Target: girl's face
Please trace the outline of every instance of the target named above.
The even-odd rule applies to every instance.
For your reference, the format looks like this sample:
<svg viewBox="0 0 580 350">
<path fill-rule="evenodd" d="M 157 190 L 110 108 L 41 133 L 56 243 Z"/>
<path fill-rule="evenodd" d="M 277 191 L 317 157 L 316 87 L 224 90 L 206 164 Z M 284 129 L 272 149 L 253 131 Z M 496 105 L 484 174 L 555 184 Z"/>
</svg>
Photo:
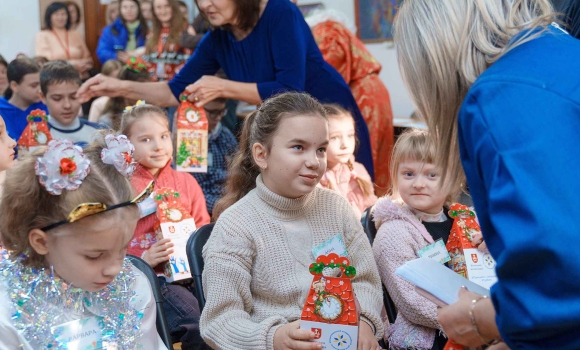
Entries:
<svg viewBox="0 0 580 350">
<path fill-rule="evenodd" d="M 122 17 L 126 22 L 130 23 L 134 22 L 138 19 L 139 13 L 139 8 L 138 4 L 133 1 L 129 0 L 126 0 L 121 2 L 120 7 L 120 12 Z"/>
<path fill-rule="evenodd" d="M 448 195 L 448 191 L 444 185 L 440 190 L 439 186 L 441 171 L 433 164 L 407 160 L 399 164 L 397 176 L 397 181 L 398 191 L 402 199 L 406 204 L 415 209 L 430 214 L 436 214 L 440 212 Z"/>
<path fill-rule="evenodd" d="M 234 0 L 197 0 L 198 7 L 206 16 L 211 25 L 215 27 L 224 25 L 229 24 L 234 25 L 236 21 L 235 14 L 236 8 Z"/>
<path fill-rule="evenodd" d="M 342 115 L 338 117 L 336 116 L 329 118 L 329 142 L 327 154 L 328 160 L 328 168 L 330 169 L 334 168 L 337 164 L 346 164 L 352 156 L 354 154 L 356 141 L 354 121 L 349 115 Z"/>
<path fill-rule="evenodd" d="M 79 19 L 79 15 L 76 8 L 77 7 L 72 4 L 71 4 L 67 6 L 70 15 L 71 23 L 72 24 L 76 24 Z"/>
<path fill-rule="evenodd" d="M 76 223 L 64 225 L 58 235 L 47 235 L 46 242 L 47 253 L 45 257 L 47 264 L 53 266 L 56 274 L 68 283 L 87 291 L 94 292 L 105 288 L 121 271 L 126 252 L 127 246 L 133 236 L 138 219 L 138 215 L 134 208 L 122 208 L 108 214 L 98 214 L 91 218 L 86 218 Z"/>
<path fill-rule="evenodd" d="M 108 10 L 109 15 L 109 19 L 112 23 L 113 22 L 118 18 L 119 14 L 119 4 L 116 2 L 111 2 L 108 6 L 107 10 Z"/>
<path fill-rule="evenodd" d="M 12 167 L 14 162 L 14 154 L 15 156 L 14 147 L 16 146 L 16 142 L 8 135 L 4 121 L 4 120 L 0 115 L 0 171 L 6 170 Z"/>
<path fill-rule="evenodd" d="M 66 26 L 68 18 L 68 14 L 66 9 L 63 8 L 58 10 L 51 14 L 50 19 L 52 27 L 56 29 L 64 29 Z"/>
<path fill-rule="evenodd" d="M 150 21 L 152 20 L 152 15 L 153 17 L 152 11 L 152 7 L 151 3 L 145 2 L 141 4 L 141 12 L 145 20 Z"/>
<path fill-rule="evenodd" d="M 326 170 L 326 149 L 328 145 L 328 122 L 320 116 L 297 115 L 283 119 L 271 141 L 271 146 L 269 150 L 264 146 L 258 143 L 253 145 L 253 153 L 255 161 L 262 169 L 263 182 L 272 192 L 287 198 L 297 198 L 312 192 Z"/>
<path fill-rule="evenodd" d="M 168 0 L 154 0 L 153 4 L 154 6 L 153 10 L 155 15 L 163 26 L 169 26 L 171 22 L 173 15 L 173 11 L 170 5 Z"/>
<path fill-rule="evenodd" d="M 173 146 L 171 137 L 171 133 L 168 128 L 167 118 L 160 115 L 150 114 L 140 118 L 133 122 L 128 133 L 129 139 L 135 148 L 134 159 L 150 172 L 155 177 L 164 166 L 171 160 L 173 152 Z"/>
</svg>

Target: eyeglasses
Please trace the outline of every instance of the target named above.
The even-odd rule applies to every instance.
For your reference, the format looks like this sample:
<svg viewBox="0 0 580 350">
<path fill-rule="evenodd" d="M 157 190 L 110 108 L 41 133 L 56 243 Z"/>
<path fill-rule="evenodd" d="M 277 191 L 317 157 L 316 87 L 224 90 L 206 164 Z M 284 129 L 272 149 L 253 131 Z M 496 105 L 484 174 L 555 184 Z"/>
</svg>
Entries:
<svg viewBox="0 0 580 350">
<path fill-rule="evenodd" d="M 219 110 L 210 110 L 204 109 L 207 117 L 209 119 L 216 119 L 224 117 L 227 111 L 227 109 Z"/>
<path fill-rule="evenodd" d="M 68 223 L 72 223 L 84 218 L 90 216 L 135 204 L 137 205 L 150 196 L 154 189 L 154 181 L 151 181 L 141 193 L 133 199 L 129 201 L 107 207 L 106 204 L 96 202 L 92 203 L 82 203 L 72 210 L 66 219 L 47 226 L 40 229 L 43 231 L 47 231 Z"/>
</svg>

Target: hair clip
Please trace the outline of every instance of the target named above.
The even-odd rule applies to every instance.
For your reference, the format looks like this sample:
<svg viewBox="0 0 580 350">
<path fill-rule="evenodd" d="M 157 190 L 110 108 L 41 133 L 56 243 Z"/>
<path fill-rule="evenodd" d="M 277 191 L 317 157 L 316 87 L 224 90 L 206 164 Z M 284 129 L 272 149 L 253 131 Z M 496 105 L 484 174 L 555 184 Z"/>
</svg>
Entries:
<svg viewBox="0 0 580 350">
<path fill-rule="evenodd" d="M 135 165 L 136 163 L 133 158 L 134 147 L 125 135 L 120 135 L 116 136 L 112 134 L 106 135 L 105 140 L 107 147 L 102 149 L 101 156 L 103 163 L 112 165 L 123 175 L 127 177 L 131 176 L 135 169 Z"/>
<path fill-rule="evenodd" d="M 147 64 L 143 59 L 134 57 L 130 57 L 126 62 L 125 68 L 130 70 L 136 73 L 140 73 L 148 70 L 148 68 Z"/>
<path fill-rule="evenodd" d="M 79 146 L 74 145 L 72 141 L 68 140 L 55 139 L 50 141 L 44 155 L 36 160 L 35 169 L 35 173 L 39 178 L 39 182 L 44 186 L 48 193 L 55 195 L 60 195 L 63 189 L 70 190 L 75 190 L 79 187 L 90 171 L 90 161 L 84 154 L 82 150 Z"/>
<path fill-rule="evenodd" d="M 146 104 L 145 100 L 139 100 L 134 104 L 136 105 L 127 106 L 125 107 L 124 112 L 125 113 L 129 112 L 133 109 L 138 106 L 145 105 L 147 105 Z"/>
</svg>

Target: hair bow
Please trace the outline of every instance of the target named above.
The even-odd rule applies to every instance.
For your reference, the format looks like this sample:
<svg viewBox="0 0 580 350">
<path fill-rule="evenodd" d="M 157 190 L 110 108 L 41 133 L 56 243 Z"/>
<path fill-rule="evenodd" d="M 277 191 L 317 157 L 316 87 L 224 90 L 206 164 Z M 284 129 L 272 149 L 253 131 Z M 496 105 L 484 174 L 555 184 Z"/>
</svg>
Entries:
<svg viewBox="0 0 580 350">
<path fill-rule="evenodd" d="M 140 73 L 147 70 L 148 69 L 147 64 L 143 59 L 134 57 L 130 57 L 126 62 L 125 68 L 130 70 L 136 73 Z"/>
<path fill-rule="evenodd" d="M 146 105 L 146 102 L 143 100 L 138 100 L 135 104 L 135 105 L 130 106 L 126 106 L 124 110 L 124 113 L 130 112 L 133 108 L 138 107 L 136 106 Z"/>
<path fill-rule="evenodd" d="M 116 136 L 112 134 L 105 136 L 105 140 L 107 147 L 102 149 L 101 156 L 103 163 L 112 165 L 123 175 L 127 177 L 131 176 L 135 169 L 136 162 L 133 159 L 134 147 L 125 135 L 120 135 Z"/>
<path fill-rule="evenodd" d="M 90 171 L 90 161 L 84 154 L 82 150 L 79 146 L 74 145 L 72 141 L 68 140 L 55 139 L 50 141 L 44 155 L 36 160 L 35 167 L 35 173 L 39 178 L 39 182 L 44 186 L 48 193 L 55 195 L 60 195 L 63 189 L 70 190 L 75 190 L 79 187 Z"/>
</svg>

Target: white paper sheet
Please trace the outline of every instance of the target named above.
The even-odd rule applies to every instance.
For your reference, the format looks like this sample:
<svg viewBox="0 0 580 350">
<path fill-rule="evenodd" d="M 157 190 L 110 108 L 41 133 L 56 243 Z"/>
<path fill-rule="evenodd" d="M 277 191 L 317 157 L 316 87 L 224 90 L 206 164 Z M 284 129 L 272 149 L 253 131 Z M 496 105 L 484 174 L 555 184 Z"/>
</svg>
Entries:
<svg viewBox="0 0 580 350">
<path fill-rule="evenodd" d="M 396 270 L 397 274 L 414 285 L 429 293 L 446 304 L 450 304 L 455 303 L 458 299 L 458 292 L 463 285 L 470 291 L 483 295 L 490 296 L 489 290 L 470 281 L 443 265 L 431 259 L 424 257 L 407 262 Z"/>
</svg>

